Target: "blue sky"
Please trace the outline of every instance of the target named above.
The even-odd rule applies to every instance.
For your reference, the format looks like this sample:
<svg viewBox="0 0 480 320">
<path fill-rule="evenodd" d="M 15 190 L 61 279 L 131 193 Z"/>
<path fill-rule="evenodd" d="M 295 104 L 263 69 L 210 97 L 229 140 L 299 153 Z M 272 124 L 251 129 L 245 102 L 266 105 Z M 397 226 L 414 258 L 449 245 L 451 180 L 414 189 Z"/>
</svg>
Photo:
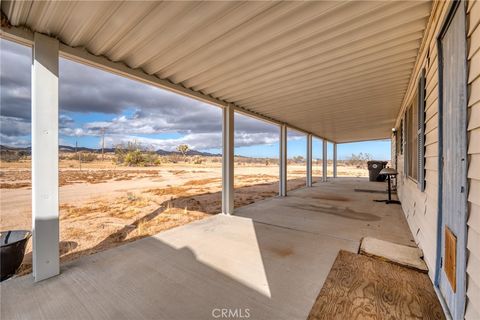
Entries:
<svg viewBox="0 0 480 320">
<path fill-rule="evenodd" d="M 105 131 L 105 147 L 111 147 L 134 140 L 149 149 L 173 150 L 180 144 L 187 144 L 193 149 L 215 153 L 220 153 L 221 143 L 221 109 L 201 102 L 64 59 L 60 59 L 60 90 L 59 94 L 60 112 L 60 144 L 96 148 L 101 147 L 101 133 Z M 15 146 L 26 146 L 30 145 L 31 91 L 31 49 L 5 40 L 0 40 L 0 96 L 1 100 L 0 119 L 0 144 Z M 279 144 L 279 127 L 239 114 L 235 114 L 235 154 L 246 156 L 278 158 Z M 338 146 L 339 159 L 346 159 L 353 153 L 371 153 L 374 159 L 384 160 L 390 158 L 390 141 L 376 141 L 341 145 Z M 306 156 L 306 136 L 290 129 L 288 135 L 288 157 Z M 314 138 L 313 149 L 313 158 L 321 158 L 321 144 Z M 328 158 L 332 159 L 333 149 L 329 143 Z"/>
</svg>

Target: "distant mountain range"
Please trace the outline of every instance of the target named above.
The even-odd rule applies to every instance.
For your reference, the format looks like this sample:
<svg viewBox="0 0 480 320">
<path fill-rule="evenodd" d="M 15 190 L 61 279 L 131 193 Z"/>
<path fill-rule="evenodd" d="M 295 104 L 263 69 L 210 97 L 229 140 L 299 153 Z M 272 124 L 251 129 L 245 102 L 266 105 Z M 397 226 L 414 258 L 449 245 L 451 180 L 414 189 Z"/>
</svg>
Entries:
<svg viewBox="0 0 480 320">
<path fill-rule="evenodd" d="M 101 153 L 101 149 L 90 148 L 84 147 L 78 147 L 76 148 L 71 146 L 59 145 L 59 152 L 72 152 L 81 151 L 95 153 Z M 22 152 L 26 154 L 31 154 L 31 147 L 15 147 L 0 145 L 0 152 L 6 152 L 11 151 L 18 152 Z M 195 156 L 218 157 L 222 154 L 216 154 L 194 150 L 189 150 L 186 155 Z M 175 154 L 180 155 L 181 153 L 177 151 L 168 151 L 159 149 L 154 152 L 159 155 L 173 155 Z M 115 149 L 111 148 L 105 148 L 104 151 L 106 153 L 111 153 L 115 152 Z"/>
</svg>

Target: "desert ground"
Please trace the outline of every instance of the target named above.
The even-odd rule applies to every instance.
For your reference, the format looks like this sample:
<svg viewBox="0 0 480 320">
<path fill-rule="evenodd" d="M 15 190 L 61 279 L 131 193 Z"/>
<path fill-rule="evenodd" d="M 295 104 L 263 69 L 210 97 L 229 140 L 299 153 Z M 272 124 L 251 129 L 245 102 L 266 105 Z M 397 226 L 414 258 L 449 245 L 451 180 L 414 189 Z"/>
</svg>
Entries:
<svg viewBox="0 0 480 320">
<path fill-rule="evenodd" d="M 221 158 L 211 158 L 194 161 L 187 159 L 173 163 L 163 163 L 155 166 L 143 167 L 132 167 L 114 164 L 109 158 L 83 163 L 69 159 L 60 160 L 59 184 L 60 212 L 60 253 L 62 262 L 103 250 L 203 218 L 221 212 Z M 14 161 L 0 161 L 0 230 L 31 229 L 31 182 L 30 159 Z M 257 160 L 253 161 L 240 158 L 235 161 L 235 207 L 243 206 L 269 197 L 277 196 L 278 191 L 278 164 L 274 161 Z M 288 190 L 305 186 L 305 163 L 293 163 L 288 164 Z M 338 176 L 367 176 L 368 172 L 364 166 L 353 166 L 340 162 L 338 168 Z M 31 271 L 31 243 L 29 243 L 24 261 L 17 274 L 25 274 Z M 313 172 L 315 182 L 320 180 L 322 169 L 321 164 L 314 163 Z M 330 177 L 333 169 L 330 162 L 328 169 Z"/>
</svg>

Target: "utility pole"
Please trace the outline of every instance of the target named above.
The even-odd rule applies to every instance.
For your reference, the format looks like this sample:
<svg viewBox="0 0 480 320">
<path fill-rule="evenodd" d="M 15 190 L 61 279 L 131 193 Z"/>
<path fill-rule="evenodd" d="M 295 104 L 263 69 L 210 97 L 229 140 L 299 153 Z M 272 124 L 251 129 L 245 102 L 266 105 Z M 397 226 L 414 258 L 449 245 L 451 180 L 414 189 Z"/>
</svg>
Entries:
<svg viewBox="0 0 480 320">
<path fill-rule="evenodd" d="M 78 157 L 79 163 L 79 168 L 81 171 L 81 154 L 82 153 L 78 152 L 78 141 L 76 141 L 75 147 L 75 151 Z"/>
<path fill-rule="evenodd" d="M 104 159 L 104 144 L 105 140 L 104 142 L 105 134 L 105 128 L 103 128 L 101 129 L 102 139 L 102 162 Z"/>
</svg>

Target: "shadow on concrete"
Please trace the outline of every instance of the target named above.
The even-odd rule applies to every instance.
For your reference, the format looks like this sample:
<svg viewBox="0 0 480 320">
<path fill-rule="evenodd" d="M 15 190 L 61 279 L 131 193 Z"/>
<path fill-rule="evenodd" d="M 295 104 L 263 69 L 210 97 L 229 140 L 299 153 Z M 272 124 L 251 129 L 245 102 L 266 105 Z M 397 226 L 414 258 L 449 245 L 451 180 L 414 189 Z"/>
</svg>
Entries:
<svg viewBox="0 0 480 320">
<path fill-rule="evenodd" d="M 354 241 L 296 230 L 259 222 L 245 217 L 217 215 L 142 239 L 127 237 L 132 228 L 124 228 L 108 236 L 94 248 L 85 251 L 85 255 L 104 248 L 106 244 L 132 242 L 113 249 L 82 257 L 62 266 L 62 273 L 58 276 L 35 284 L 30 276 L 20 277 L 2 283 L 1 315 L 3 319 L 18 318 L 50 319 L 57 318 L 82 319 L 93 318 L 124 319 L 306 319 L 339 250 L 356 251 L 358 243 Z M 163 209 L 158 209 L 134 222 L 136 226 L 159 215 Z M 171 200 L 171 205 L 181 208 L 190 196 Z M 364 219 L 349 219 L 350 223 L 361 227 L 366 223 Z M 331 206 L 332 200 L 315 199 L 315 203 L 322 201 Z M 318 187 L 308 193 L 323 192 Z M 278 199 L 278 208 L 282 207 L 283 199 Z M 294 197 L 304 191 L 295 192 Z M 340 205 L 343 200 L 336 200 Z"/>
</svg>

